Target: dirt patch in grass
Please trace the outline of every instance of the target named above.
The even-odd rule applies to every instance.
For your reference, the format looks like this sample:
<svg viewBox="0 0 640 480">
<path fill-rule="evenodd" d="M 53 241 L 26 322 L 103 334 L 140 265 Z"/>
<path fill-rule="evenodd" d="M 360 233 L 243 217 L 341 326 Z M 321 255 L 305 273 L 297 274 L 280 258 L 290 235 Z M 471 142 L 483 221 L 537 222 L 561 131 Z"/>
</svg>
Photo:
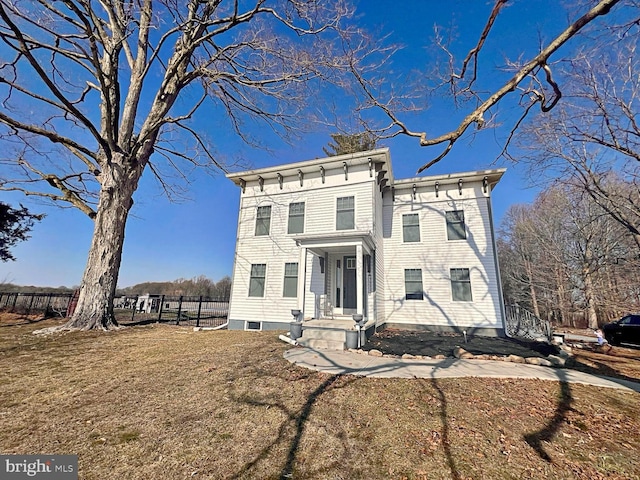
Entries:
<svg viewBox="0 0 640 480">
<path fill-rule="evenodd" d="M 534 479 L 624 479 L 640 477 L 640 422 L 637 409 L 640 395 L 619 390 L 544 381 L 500 379 L 380 379 L 330 375 L 306 370 L 284 361 L 282 354 L 289 346 L 277 340 L 277 333 L 231 331 L 197 332 L 176 326 L 156 325 L 127 328 L 108 333 L 78 332 L 42 337 L 29 332 L 55 323 L 49 321 L 0 329 L 0 450 L 4 453 L 78 453 L 81 479 L 219 479 L 324 479 L 388 478 L 403 479 L 529 478 Z"/>
</svg>

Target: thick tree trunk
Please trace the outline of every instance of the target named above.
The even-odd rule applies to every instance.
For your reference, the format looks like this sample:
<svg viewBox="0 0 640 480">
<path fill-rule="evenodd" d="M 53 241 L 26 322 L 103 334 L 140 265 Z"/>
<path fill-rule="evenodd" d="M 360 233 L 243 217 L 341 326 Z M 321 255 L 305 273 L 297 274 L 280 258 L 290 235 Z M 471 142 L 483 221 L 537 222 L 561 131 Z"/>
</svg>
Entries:
<svg viewBox="0 0 640 480">
<path fill-rule="evenodd" d="M 526 271 L 529 281 L 529 285 L 530 295 L 533 312 L 536 317 L 540 318 L 540 312 L 537 297 L 536 291 L 534 286 L 533 271 L 530 260 L 525 259 L 525 267 Z"/>
<path fill-rule="evenodd" d="M 598 322 L 596 309 L 595 302 L 595 292 L 594 292 L 592 275 L 591 271 L 587 268 L 583 269 L 584 287 L 584 293 L 586 301 L 588 321 L 588 327 L 591 329 L 598 329 Z"/>
<path fill-rule="evenodd" d="M 561 324 L 564 325 L 567 323 L 569 318 L 567 305 L 566 300 L 566 290 L 563 282 L 563 278 L 558 268 L 555 268 L 555 276 L 556 286 L 558 297 L 558 307 L 560 312 Z"/>
<path fill-rule="evenodd" d="M 67 328 L 87 330 L 94 329 L 108 329 L 118 326 L 113 311 L 113 304 L 120 266 L 125 234 L 125 227 L 129 211 L 133 203 L 132 197 L 137 185 L 140 173 L 129 171 L 129 175 L 122 172 L 127 167 L 113 163 L 101 173 L 102 184 L 95 222 L 94 233 L 86 267 L 83 276 L 77 305 L 73 316 L 65 326 Z"/>
</svg>

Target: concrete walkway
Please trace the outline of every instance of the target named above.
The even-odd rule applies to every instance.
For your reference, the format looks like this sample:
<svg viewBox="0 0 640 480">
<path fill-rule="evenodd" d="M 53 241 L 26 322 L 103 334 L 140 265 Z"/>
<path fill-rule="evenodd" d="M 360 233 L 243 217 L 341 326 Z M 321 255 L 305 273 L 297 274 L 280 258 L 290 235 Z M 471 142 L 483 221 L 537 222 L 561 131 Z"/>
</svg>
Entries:
<svg viewBox="0 0 640 480">
<path fill-rule="evenodd" d="M 555 368 L 488 360 L 466 360 L 449 358 L 441 360 L 422 360 L 376 357 L 345 351 L 316 350 L 308 348 L 291 348 L 284 353 L 284 358 L 296 365 L 306 368 L 332 374 L 346 374 L 384 378 L 450 378 L 473 377 L 511 378 L 537 379 L 586 384 L 602 387 L 623 389 L 629 391 L 640 392 L 640 383 L 607 377 L 593 375 L 565 368 Z"/>
</svg>

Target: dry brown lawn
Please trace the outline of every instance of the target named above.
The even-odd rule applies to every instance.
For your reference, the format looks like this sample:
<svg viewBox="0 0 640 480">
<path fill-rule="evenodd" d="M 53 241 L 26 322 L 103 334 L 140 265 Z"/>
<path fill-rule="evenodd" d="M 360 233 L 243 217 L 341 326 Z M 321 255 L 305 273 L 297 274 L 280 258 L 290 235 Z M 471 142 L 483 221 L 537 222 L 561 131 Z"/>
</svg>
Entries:
<svg viewBox="0 0 640 480">
<path fill-rule="evenodd" d="M 87 332 L 34 336 L 32 330 L 52 325 L 54 321 L 30 322 L 10 320 L 0 324 L 0 453 L 34 453 L 79 454 L 81 479 L 188 479 L 192 478 L 309 479 L 627 479 L 640 478 L 640 394 L 620 390 L 542 381 L 485 379 L 378 379 L 328 375 L 305 370 L 286 362 L 281 355 L 289 346 L 277 340 L 277 334 L 233 331 L 197 332 L 181 327 L 158 325 L 132 327 L 108 333 Z"/>
</svg>

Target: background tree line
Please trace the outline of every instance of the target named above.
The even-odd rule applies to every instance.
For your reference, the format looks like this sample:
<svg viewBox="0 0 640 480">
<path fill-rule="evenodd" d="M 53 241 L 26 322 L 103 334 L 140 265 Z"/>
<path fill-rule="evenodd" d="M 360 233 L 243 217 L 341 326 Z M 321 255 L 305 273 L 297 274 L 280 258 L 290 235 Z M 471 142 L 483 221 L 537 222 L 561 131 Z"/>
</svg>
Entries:
<svg viewBox="0 0 640 480">
<path fill-rule="evenodd" d="M 231 278 L 227 276 L 216 282 L 202 275 L 189 279 L 180 278 L 174 281 L 160 282 L 145 282 L 132 286 L 117 290 L 117 295 L 134 296 L 148 294 L 183 296 L 201 296 L 221 300 L 228 301 L 230 297 L 231 285 Z"/>
<path fill-rule="evenodd" d="M 542 192 L 531 205 L 513 205 L 508 211 L 503 221 L 498 242 L 498 248 L 505 301 L 509 304 L 519 304 L 539 316 L 558 324 L 592 328 L 620 317 L 627 312 L 640 310 L 640 252 L 633 235 L 610 215 L 579 184 L 559 183 Z M 638 190 L 632 190 L 627 182 L 613 176 L 602 181 L 610 188 L 631 193 L 638 197 Z"/>
</svg>

